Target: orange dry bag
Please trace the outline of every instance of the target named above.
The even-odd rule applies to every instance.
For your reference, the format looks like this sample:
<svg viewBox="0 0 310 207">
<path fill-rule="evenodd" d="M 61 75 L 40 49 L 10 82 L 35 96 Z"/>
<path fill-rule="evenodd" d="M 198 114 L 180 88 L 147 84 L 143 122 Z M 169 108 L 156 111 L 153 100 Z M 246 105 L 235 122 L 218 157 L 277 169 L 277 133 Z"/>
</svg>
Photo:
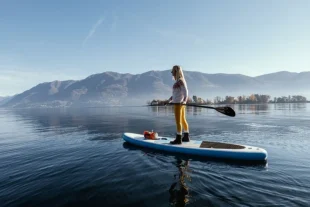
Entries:
<svg viewBox="0 0 310 207">
<path fill-rule="evenodd" d="M 145 131 L 144 132 L 144 137 L 147 139 L 154 139 L 152 140 L 157 139 L 158 134 L 157 133 L 152 131 L 153 132 Z"/>
</svg>

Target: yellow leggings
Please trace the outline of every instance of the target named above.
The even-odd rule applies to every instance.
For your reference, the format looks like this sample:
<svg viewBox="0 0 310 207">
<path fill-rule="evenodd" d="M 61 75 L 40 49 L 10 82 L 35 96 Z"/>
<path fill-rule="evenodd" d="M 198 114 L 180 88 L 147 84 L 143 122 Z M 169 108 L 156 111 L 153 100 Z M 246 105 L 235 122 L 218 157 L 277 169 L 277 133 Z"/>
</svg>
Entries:
<svg viewBox="0 0 310 207">
<path fill-rule="evenodd" d="M 177 133 L 181 135 L 182 133 L 182 126 L 184 131 L 185 132 L 189 132 L 188 129 L 189 131 L 188 126 L 188 124 L 186 120 L 185 110 L 185 106 L 183 105 L 174 105 L 174 110 L 175 118 L 177 129 Z"/>
</svg>

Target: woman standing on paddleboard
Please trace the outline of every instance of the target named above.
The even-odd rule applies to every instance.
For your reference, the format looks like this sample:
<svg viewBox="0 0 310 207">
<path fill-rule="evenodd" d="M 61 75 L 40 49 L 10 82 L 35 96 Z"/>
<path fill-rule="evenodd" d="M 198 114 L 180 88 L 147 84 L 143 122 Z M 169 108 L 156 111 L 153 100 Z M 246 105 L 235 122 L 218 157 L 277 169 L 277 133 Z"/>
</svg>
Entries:
<svg viewBox="0 0 310 207">
<path fill-rule="evenodd" d="M 174 105 L 174 111 L 177 130 L 176 138 L 175 140 L 170 142 L 172 144 L 181 144 L 183 140 L 183 142 L 188 142 L 190 141 L 189 134 L 189 129 L 188 124 L 186 118 L 186 112 L 185 107 L 187 107 L 183 104 L 186 104 L 188 99 L 188 90 L 184 75 L 182 69 L 179 65 L 174 65 L 171 72 L 175 82 L 173 86 L 173 94 L 168 101 L 169 103 L 173 103 Z M 184 135 L 182 138 L 182 128 L 184 131 Z"/>
</svg>

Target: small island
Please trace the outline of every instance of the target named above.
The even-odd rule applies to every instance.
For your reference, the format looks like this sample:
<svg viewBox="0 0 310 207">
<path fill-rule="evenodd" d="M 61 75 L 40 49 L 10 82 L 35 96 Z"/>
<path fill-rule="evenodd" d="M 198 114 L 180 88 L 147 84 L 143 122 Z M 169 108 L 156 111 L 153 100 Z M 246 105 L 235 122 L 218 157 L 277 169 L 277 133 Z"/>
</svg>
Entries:
<svg viewBox="0 0 310 207">
<path fill-rule="evenodd" d="M 289 95 L 288 97 L 284 96 L 278 97 L 274 97 L 271 101 L 271 96 L 269 95 L 252 94 L 248 96 L 244 95 L 235 97 L 231 96 L 227 96 L 224 98 L 217 96 L 212 100 L 208 99 L 204 99 L 195 95 L 194 94 L 193 98 L 188 98 L 187 104 L 188 103 L 194 103 L 200 105 L 206 105 L 227 104 L 257 104 L 278 103 L 310 103 L 310 101 L 308 101 L 306 97 L 299 95 Z M 151 101 L 147 101 L 147 105 L 152 106 L 162 106 L 166 104 L 168 100 L 164 100 L 154 99 Z"/>
</svg>

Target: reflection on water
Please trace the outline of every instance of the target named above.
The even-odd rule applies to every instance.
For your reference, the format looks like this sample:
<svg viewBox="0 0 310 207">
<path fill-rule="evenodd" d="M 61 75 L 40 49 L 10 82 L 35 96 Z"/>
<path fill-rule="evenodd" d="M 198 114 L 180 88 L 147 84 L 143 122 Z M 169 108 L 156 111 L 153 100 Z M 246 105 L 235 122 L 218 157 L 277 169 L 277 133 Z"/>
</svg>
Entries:
<svg viewBox="0 0 310 207">
<path fill-rule="evenodd" d="M 149 106 L 149 111 L 150 111 L 155 114 L 169 114 L 174 113 L 174 107 L 172 106 Z M 196 107 L 187 106 L 186 109 L 187 114 L 197 116 L 195 115 L 200 115 L 204 108 Z"/>
<path fill-rule="evenodd" d="M 279 103 L 277 104 L 273 104 L 273 109 L 276 110 L 286 110 L 290 111 L 292 110 L 297 111 L 306 110 L 307 108 L 307 103 Z"/>
<path fill-rule="evenodd" d="M 306 111 L 307 109 L 307 103 L 275 103 L 277 104 L 271 103 L 269 103 L 264 104 L 241 104 L 231 105 L 232 108 L 238 111 L 236 112 L 241 114 L 250 112 L 250 113 L 258 115 L 261 114 L 269 114 L 277 110 L 294 111 Z"/>
<path fill-rule="evenodd" d="M 253 113 L 258 114 L 263 113 L 261 112 L 267 113 L 268 110 L 269 112 L 269 106 L 270 108 L 269 104 L 241 104 L 239 105 L 238 106 L 238 111 L 242 113 L 244 113 L 246 111 L 251 111 Z"/>
<path fill-rule="evenodd" d="M 187 174 L 189 165 L 189 160 L 183 160 L 179 158 L 175 158 L 177 159 L 176 167 L 177 165 L 178 170 L 178 174 L 174 174 L 174 181 L 171 186 L 169 190 L 170 197 L 169 198 L 169 202 L 171 205 L 178 206 L 185 206 L 189 201 L 189 189 L 187 185 L 186 184 L 185 179 L 190 180 L 190 176 Z"/>
<path fill-rule="evenodd" d="M 169 204 L 173 206 L 185 206 L 189 201 L 190 196 L 189 195 L 189 188 L 186 183 L 186 181 L 191 181 L 191 178 L 189 174 L 191 171 L 189 167 L 189 162 L 190 158 L 189 157 L 185 155 L 181 155 L 175 156 L 175 154 L 151 149 L 149 148 L 145 148 L 130 144 L 131 143 L 125 142 L 123 144 L 124 149 L 126 149 L 130 151 L 141 151 L 142 154 L 147 156 L 154 157 L 155 154 L 157 158 L 158 157 L 164 157 L 163 161 L 164 160 L 168 160 L 171 158 L 175 159 L 174 163 L 174 167 L 176 167 L 177 171 L 175 172 L 173 177 L 173 181 L 168 191 L 169 193 Z M 206 162 L 207 161 L 199 160 L 202 162 Z"/>
<path fill-rule="evenodd" d="M 219 113 L 212 110 L 195 107 L 187 107 L 193 139 L 249 144 L 267 149 L 269 156 L 268 163 L 244 163 L 182 155 L 128 146 L 121 137 L 123 132 L 142 132 L 146 129 L 154 129 L 161 135 L 171 136 L 175 131 L 173 107 L 119 107 L 83 109 L 68 109 L 0 110 L 0 206 L 61 206 L 166 206 L 170 205 L 181 206 L 240 206 L 244 205 L 259 206 L 309 206 L 310 177 L 309 173 L 309 157 L 310 105 L 309 104 L 274 104 L 230 105 L 237 113 L 237 118 L 216 117 Z M 167 118 L 162 118 L 167 113 Z"/>
<path fill-rule="evenodd" d="M 71 132 L 86 132 L 89 134 L 101 134 L 104 125 L 104 133 L 110 133 L 121 132 L 128 127 L 131 123 L 141 124 L 141 120 L 135 117 L 121 116 L 119 111 L 117 108 L 109 109 L 97 109 L 78 110 L 74 109 L 58 109 L 18 110 L 13 110 L 12 112 L 17 120 L 21 120 L 26 121 L 28 125 L 32 127 L 35 131 L 40 132 L 52 132 L 56 134 L 61 134 Z"/>
<path fill-rule="evenodd" d="M 165 169 L 169 169 L 167 175 L 171 176 L 170 172 L 172 167 L 173 177 L 172 183 L 168 182 L 170 186 L 168 190 L 169 196 L 169 204 L 173 206 L 184 206 L 194 202 L 195 199 L 197 199 L 197 189 L 192 191 L 189 187 L 188 183 L 196 183 L 206 179 L 205 176 L 210 176 L 203 170 L 204 177 L 197 176 L 197 172 L 200 170 L 192 170 L 200 166 L 218 166 L 215 168 L 227 168 L 232 170 L 230 171 L 234 171 L 234 169 L 246 169 L 246 167 L 257 172 L 260 171 L 267 171 L 268 162 L 255 162 L 251 161 L 249 162 L 217 159 L 181 154 L 177 154 L 143 147 L 133 145 L 127 142 L 123 142 L 123 148 L 129 151 L 137 151 L 146 156 L 150 156 L 155 162 L 156 158 L 169 166 Z M 196 171 L 196 179 L 192 180 L 191 176 L 192 171 Z M 193 164 L 190 167 L 190 161 Z M 170 163 L 174 164 L 171 167 Z M 172 162 L 169 161 L 173 158 Z M 130 156 L 134 156 L 131 153 Z M 206 181 L 202 182 L 206 184 Z"/>
</svg>

